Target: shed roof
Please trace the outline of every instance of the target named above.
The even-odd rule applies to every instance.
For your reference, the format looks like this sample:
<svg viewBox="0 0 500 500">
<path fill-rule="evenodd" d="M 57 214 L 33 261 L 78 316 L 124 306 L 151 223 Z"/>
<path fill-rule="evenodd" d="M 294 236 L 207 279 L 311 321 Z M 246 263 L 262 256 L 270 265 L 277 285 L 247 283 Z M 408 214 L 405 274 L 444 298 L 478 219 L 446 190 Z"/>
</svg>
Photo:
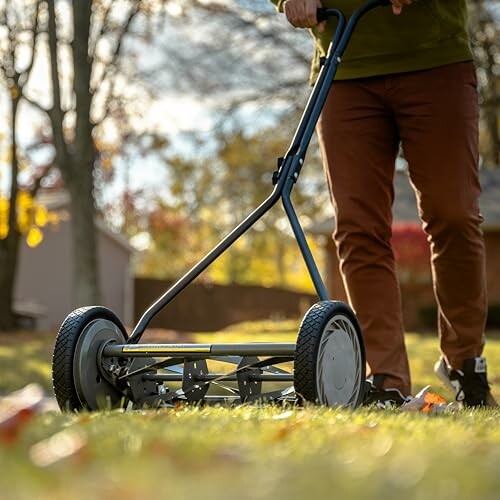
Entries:
<svg viewBox="0 0 500 500">
<path fill-rule="evenodd" d="M 482 190 L 480 201 L 481 212 L 484 218 L 483 229 L 488 230 L 496 230 L 500 229 L 500 169 L 486 169 L 480 171 L 480 179 Z M 394 181 L 395 193 L 395 200 L 393 208 L 393 216 L 395 222 L 420 222 L 416 204 L 416 199 L 414 191 L 410 184 L 408 175 L 406 171 L 397 171 Z M 328 234 L 332 233 L 335 227 L 335 222 L 333 216 L 309 227 L 308 231 L 313 234 Z"/>
<path fill-rule="evenodd" d="M 64 190 L 51 191 L 41 191 L 37 196 L 38 202 L 50 210 L 54 211 L 68 209 L 70 201 L 70 196 L 68 192 Z M 96 228 L 128 252 L 131 253 L 135 252 L 134 247 L 130 244 L 125 236 L 112 230 L 101 218 L 96 218 Z"/>
</svg>

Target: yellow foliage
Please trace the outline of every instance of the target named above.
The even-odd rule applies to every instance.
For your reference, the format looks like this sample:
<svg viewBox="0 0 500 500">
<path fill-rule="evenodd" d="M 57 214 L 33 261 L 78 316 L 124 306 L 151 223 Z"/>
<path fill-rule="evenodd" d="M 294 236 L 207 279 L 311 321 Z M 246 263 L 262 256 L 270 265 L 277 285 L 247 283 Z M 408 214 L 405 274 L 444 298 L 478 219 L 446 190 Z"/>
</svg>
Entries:
<svg viewBox="0 0 500 500">
<path fill-rule="evenodd" d="M 27 235 L 26 240 L 27 243 L 29 247 L 33 248 L 39 245 L 43 239 L 43 234 L 41 230 L 37 227 L 31 227 Z"/>
<path fill-rule="evenodd" d="M 55 225 L 59 223 L 61 219 L 60 215 L 56 212 L 47 212 L 47 222 L 50 224 Z"/>
<path fill-rule="evenodd" d="M 29 230 L 31 226 L 31 219 L 30 215 L 31 215 L 28 211 L 22 210 L 23 211 L 19 211 L 17 223 L 19 231 L 23 234 L 27 233 Z"/>
<path fill-rule="evenodd" d="M 0 219 L 0 239 L 4 239 L 7 237 L 9 230 L 9 226 L 7 222 L 3 220 Z"/>
<path fill-rule="evenodd" d="M 30 193 L 29 193 L 25 191 L 21 191 L 18 193 L 17 200 L 17 206 L 19 210 L 27 210 L 33 207 L 34 202 L 33 198 Z"/>
<path fill-rule="evenodd" d="M 8 210 L 9 206 L 8 201 L 4 198 L 0 197 L 0 239 L 5 239 L 7 236 L 9 231 L 8 216 Z"/>
<path fill-rule="evenodd" d="M 45 207 L 41 206 L 37 206 L 35 210 L 34 221 L 35 219 L 35 224 L 40 227 L 44 227 L 47 225 L 48 221 L 48 211 Z"/>
<path fill-rule="evenodd" d="M 58 213 L 49 211 L 47 208 L 37 203 L 28 191 L 19 191 L 16 202 L 17 212 L 17 228 L 21 234 L 26 235 L 26 243 L 32 248 L 40 244 L 43 240 L 43 232 L 40 230 L 50 224 L 54 225 L 60 222 L 60 217 Z M 8 198 L 0 196 L 0 239 L 5 239 L 9 233 L 9 223 L 8 225 L 10 203 Z"/>
</svg>

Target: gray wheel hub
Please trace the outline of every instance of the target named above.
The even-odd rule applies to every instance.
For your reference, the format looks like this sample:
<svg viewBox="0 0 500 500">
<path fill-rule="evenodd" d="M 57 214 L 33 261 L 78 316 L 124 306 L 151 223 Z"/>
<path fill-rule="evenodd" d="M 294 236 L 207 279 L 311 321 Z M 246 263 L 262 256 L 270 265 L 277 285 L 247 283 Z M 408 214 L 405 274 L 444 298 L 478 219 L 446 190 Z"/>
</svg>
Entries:
<svg viewBox="0 0 500 500">
<path fill-rule="evenodd" d="M 103 377 L 98 365 L 98 352 L 101 345 L 105 342 L 114 342 L 122 344 L 126 342 L 124 335 L 117 325 L 106 319 L 97 319 L 88 324 L 81 333 L 75 349 L 73 367 L 73 378 L 76 391 L 82 405 L 89 410 L 108 409 L 119 406 L 123 396 L 121 392 Z"/>
<path fill-rule="evenodd" d="M 354 326 L 345 315 L 336 315 L 328 323 L 322 335 L 318 351 L 316 370 L 317 393 L 320 403 L 330 406 L 348 406 L 355 405 L 362 382 L 362 359 L 361 350 Z"/>
</svg>

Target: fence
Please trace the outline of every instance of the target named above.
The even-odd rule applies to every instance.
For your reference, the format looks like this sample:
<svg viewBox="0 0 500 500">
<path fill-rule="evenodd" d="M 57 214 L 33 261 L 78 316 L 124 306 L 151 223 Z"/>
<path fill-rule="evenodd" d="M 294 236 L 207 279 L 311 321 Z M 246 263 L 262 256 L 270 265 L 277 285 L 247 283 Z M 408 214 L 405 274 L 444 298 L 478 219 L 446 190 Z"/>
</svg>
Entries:
<svg viewBox="0 0 500 500">
<path fill-rule="evenodd" d="M 317 299 L 315 295 L 282 289 L 257 286 L 231 285 L 225 286 L 193 283 L 187 288 L 153 319 L 150 326 L 154 328 L 162 328 L 183 331 L 215 331 L 234 323 L 254 320 L 296 318 L 301 317 Z M 172 282 L 146 278 L 135 278 L 135 285 L 134 315 L 136 322 L 147 307 L 168 289 Z"/>
</svg>

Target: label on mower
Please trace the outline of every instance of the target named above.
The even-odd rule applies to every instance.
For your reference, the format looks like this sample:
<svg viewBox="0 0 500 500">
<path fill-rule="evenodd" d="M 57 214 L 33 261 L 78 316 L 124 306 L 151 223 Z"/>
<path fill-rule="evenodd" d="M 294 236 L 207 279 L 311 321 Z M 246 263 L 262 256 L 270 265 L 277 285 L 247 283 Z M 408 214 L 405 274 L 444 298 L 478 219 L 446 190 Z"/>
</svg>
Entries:
<svg viewBox="0 0 500 500">
<path fill-rule="evenodd" d="M 211 353 L 211 344 L 138 344 L 136 345 L 132 345 L 124 346 L 122 350 L 123 353 L 176 353 L 180 352 L 193 353 Z"/>
</svg>

